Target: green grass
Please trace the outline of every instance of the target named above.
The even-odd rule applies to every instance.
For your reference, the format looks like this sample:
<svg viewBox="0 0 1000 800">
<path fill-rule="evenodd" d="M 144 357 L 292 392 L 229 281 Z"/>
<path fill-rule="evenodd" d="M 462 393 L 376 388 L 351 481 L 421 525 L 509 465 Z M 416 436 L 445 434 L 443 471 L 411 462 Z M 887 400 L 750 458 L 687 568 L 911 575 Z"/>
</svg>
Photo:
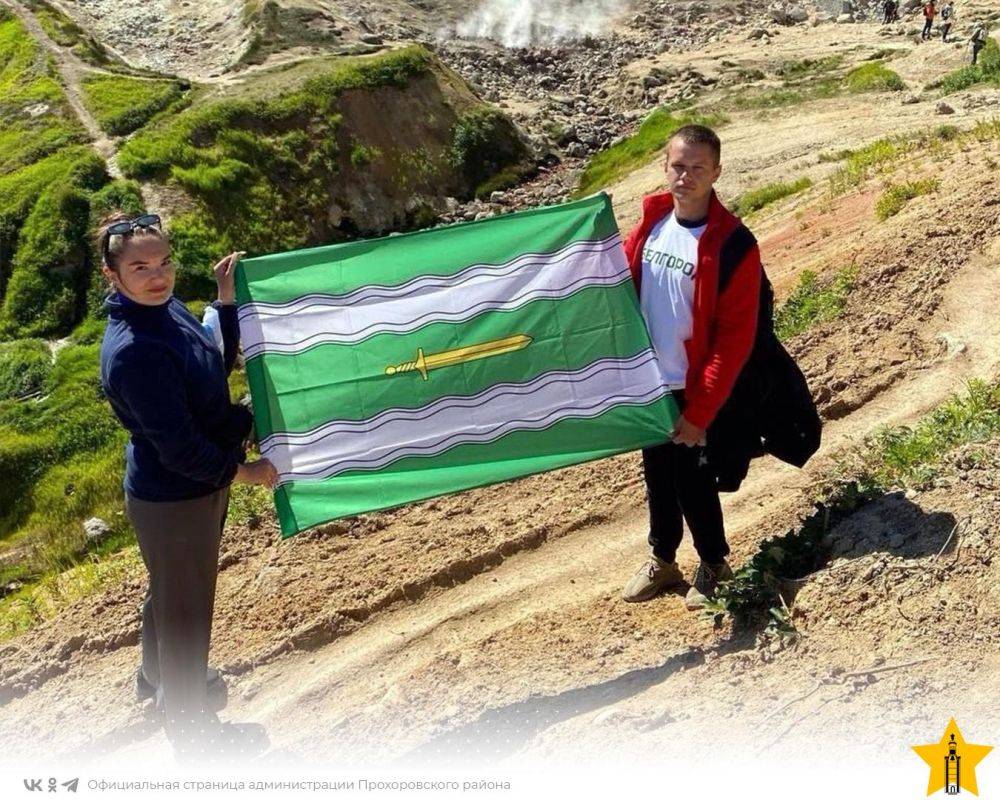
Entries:
<svg viewBox="0 0 1000 800">
<path fill-rule="evenodd" d="M 89 262 L 86 198 L 108 179 L 103 163 L 89 147 L 73 146 L 58 151 L 34 163 L 0 176 L 0 339 L 64 332 L 81 315 Z M 66 309 L 66 301 L 71 295 L 74 299 L 73 309 Z M 42 315 L 36 318 L 30 315 L 36 312 Z"/>
<path fill-rule="evenodd" d="M 107 68 L 125 68 L 124 64 L 114 57 L 94 38 L 67 16 L 43 0 L 25 0 L 25 2 L 49 37 L 59 45 L 70 50 L 82 60 L 92 65 Z"/>
<path fill-rule="evenodd" d="M 776 72 L 782 80 L 782 86 L 730 93 L 722 102 L 725 108 L 740 111 L 777 109 L 837 96 L 845 92 L 854 93 L 893 91 L 906 88 L 900 77 L 880 62 L 866 63 L 851 70 L 842 76 L 835 74 L 842 61 L 839 55 L 821 59 L 784 62 Z"/>
<path fill-rule="evenodd" d="M 671 135 L 680 127 L 687 124 L 700 124 L 715 128 L 727 121 L 721 115 L 690 112 L 678 112 L 665 108 L 660 108 L 651 113 L 644 121 L 636 133 L 614 146 L 595 155 L 582 175 L 576 197 L 586 196 L 611 185 L 636 169 L 649 163 L 661 154 Z"/>
<path fill-rule="evenodd" d="M 342 179 L 342 166 L 356 168 L 375 154 L 368 144 L 348 135 L 340 108 L 344 92 L 404 89 L 421 80 L 421 92 L 435 79 L 436 62 L 424 48 L 411 47 L 371 57 L 328 59 L 271 70 L 255 79 L 253 88 L 234 88 L 230 97 L 203 98 L 173 119 L 154 121 L 123 146 L 119 162 L 126 175 L 141 180 L 174 181 L 193 199 L 196 209 L 171 221 L 175 260 L 180 268 L 177 292 L 182 298 L 196 297 L 214 283 L 209 270 L 220 252 L 238 249 L 254 254 L 288 250 L 346 239 L 353 234 L 330 216 L 331 193 Z M 439 126 L 450 139 L 432 153 L 423 145 L 400 140 L 399 147 L 381 154 L 380 167 L 393 171 L 395 183 L 391 190 L 433 194 L 443 187 L 470 197 L 478 184 L 526 154 L 508 119 L 493 110 L 472 110 L 449 121 L 442 115 Z M 425 214 L 418 208 L 397 228 L 423 220 Z M 358 220 L 355 227 L 362 229 L 366 220 Z"/>
<path fill-rule="evenodd" d="M 488 107 L 474 108 L 460 116 L 453 129 L 452 140 L 448 156 L 453 167 L 462 173 L 471 185 L 480 187 L 508 166 L 522 162 L 526 154 L 525 147 L 511 121 L 499 110 Z M 475 193 L 482 198 L 486 190 L 480 189 Z"/>
<path fill-rule="evenodd" d="M 899 184 L 890 184 L 886 186 L 876 203 L 875 214 L 879 220 L 883 221 L 898 213 L 904 208 L 908 201 L 916 197 L 934 192 L 941 183 L 936 179 L 924 179 L 916 181 L 910 181 Z"/>
<path fill-rule="evenodd" d="M 57 74 L 41 46 L 31 38 L 19 20 L 9 17 L 0 20 L 0 176 L 32 163 L 72 143 L 86 141 L 86 133 L 70 109 L 57 78 Z M 0 194 L 0 204 L 4 204 L 4 195 Z"/>
<path fill-rule="evenodd" d="M 1000 382 L 988 383 L 978 380 L 970 382 L 964 394 L 954 395 L 913 427 L 883 428 L 838 465 L 838 475 L 822 490 L 822 498 L 813 513 L 786 534 L 764 541 L 754 555 L 736 571 L 732 580 L 721 584 L 715 599 L 705 609 L 716 619 L 730 615 L 737 624 L 764 627 L 767 634 L 786 636 L 796 634 L 788 603 L 794 591 L 793 582 L 800 581 L 823 566 L 828 558 L 826 535 L 833 526 L 866 503 L 896 489 L 929 487 L 938 475 L 950 452 L 969 443 L 983 445 L 977 454 L 986 460 L 990 446 L 1000 435 Z"/>
<path fill-rule="evenodd" d="M 102 557 L 96 553 L 91 554 L 79 564 L 62 572 L 48 574 L 42 579 L 30 582 L 18 591 L 0 599 L 0 642 L 8 640 L 28 631 L 38 624 L 55 616 L 66 607 L 98 591 L 144 577 L 145 570 L 137 547 L 133 545 L 111 556 Z"/>
<path fill-rule="evenodd" d="M 831 174 L 829 181 L 831 194 L 841 194 L 859 185 L 875 175 L 891 170 L 911 154 L 918 151 L 930 157 L 939 157 L 949 143 L 958 144 L 966 140 L 987 142 L 1000 137 L 1000 120 L 980 121 L 966 132 L 950 124 L 940 125 L 928 131 L 878 139 L 859 149 L 847 149 L 832 153 L 821 154 L 820 161 L 842 161 L 841 166 Z"/>
<path fill-rule="evenodd" d="M 737 111 L 776 109 L 800 104 L 808 101 L 833 97 L 841 92 L 841 82 L 836 78 L 828 77 L 809 85 L 774 88 L 737 93 L 728 96 L 723 102 L 725 108 Z"/>
<path fill-rule="evenodd" d="M 1000 381 L 991 383 L 973 379 L 963 393 L 952 397 L 912 427 L 882 428 L 868 440 L 868 454 L 866 458 L 845 461 L 841 469 L 854 473 L 862 486 L 886 491 L 892 489 L 923 489 L 929 487 L 938 476 L 947 453 L 962 445 L 973 443 L 984 444 L 1000 435 Z"/>
<path fill-rule="evenodd" d="M 90 239 L 90 194 L 104 185 L 108 177 L 102 161 L 90 151 L 85 151 L 69 161 L 66 172 L 40 188 L 40 194 L 30 209 L 17 235 L 17 249 L 11 263 L 10 276 L 4 288 L 0 310 L 0 338 L 60 335 L 66 333 L 81 319 L 84 312 L 92 262 Z M 4 219 L 4 211 L 0 208 L 0 220 Z M 12 212 L 24 211 L 23 207 Z"/>
<path fill-rule="evenodd" d="M 832 280 L 821 284 L 813 271 L 804 271 L 800 277 L 799 285 L 789 297 L 776 311 L 774 317 L 775 333 L 780 340 L 785 341 L 816 325 L 834 318 L 840 313 L 857 278 L 856 269 L 846 268 L 837 273 Z"/>
<path fill-rule="evenodd" d="M 49 348 L 42 339 L 22 339 L 8 342 L 0 342 L 0 401 L 23 398 L 40 392 L 46 388 L 51 370 L 51 358 Z"/>
<path fill-rule="evenodd" d="M 905 84 L 897 73 L 889 69 L 880 62 L 870 62 L 857 67 L 849 71 L 845 79 L 846 88 L 849 93 L 859 93 L 897 91 L 905 89 Z"/>
<path fill-rule="evenodd" d="M 986 44 L 980 52 L 977 65 L 967 65 L 944 76 L 939 80 L 929 84 L 929 88 L 941 89 L 941 95 L 945 95 L 966 89 L 979 84 L 1000 84 L 1000 46 L 995 38 L 988 38 Z"/>
<path fill-rule="evenodd" d="M 100 390 L 98 363 L 99 343 L 87 345 L 69 345 L 58 351 L 48 379 L 48 392 L 40 401 L 0 401 L 0 538 L 30 534 L 39 541 L 61 541 L 64 536 L 75 536 L 64 524 L 72 508 L 84 513 L 91 509 L 80 507 L 81 494 L 74 498 L 65 483 L 105 485 L 105 490 L 88 490 L 86 497 L 114 498 L 120 490 L 121 468 L 109 471 L 108 464 L 121 460 L 125 435 Z M 70 459 L 82 459 L 75 469 L 65 470 Z M 83 540 L 74 539 L 70 548 L 57 545 L 56 550 L 71 550 Z"/>
<path fill-rule="evenodd" d="M 739 216 L 744 216 L 757 211 L 776 201 L 803 191 L 812 185 L 811 179 L 804 177 L 792 182 L 776 182 L 757 187 L 743 194 L 735 201 L 731 210 Z"/>
<path fill-rule="evenodd" d="M 184 91 L 183 84 L 178 81 L 155 80 L 95 74 L 85 78 L 82 85 L 85 102 L 103 130 L 110 134 L 121 136 L 129 134 L 146 124 L 153 116 L 181 98 Z"/>
<path fill-rule="evenodd" d="M 830 176 L 830 189 L 835 194 L 840 194 L 860 184 L 875 173 L 892 164 L 914 149 L 915 141 L 895 137 L 879 139 L 857 150 L 848 151 L 843 164 Z"/>
<path fill-rule="evenodd" d="M 52 63 L 40 44 L 32 39 L 20 21 L 8 14 L 0 18 L 0 339 L 49 335 L 67 331 L 80 316 L 81 285 L 89 265 L 87 253 L 87 196 L 107 179 L 103 164 L 90 147 L 79 145 L 87 137 L 68 104 Z"/>
<path fill-rule="evenodd" d="M 356 169 L 361 170 L 368 166 L 382 157 L 381 149 L 373 146 L 367 146 L 362 143 L 355 143 L 352 147 L 350 157 L 351 164 Z"/>
</svg>

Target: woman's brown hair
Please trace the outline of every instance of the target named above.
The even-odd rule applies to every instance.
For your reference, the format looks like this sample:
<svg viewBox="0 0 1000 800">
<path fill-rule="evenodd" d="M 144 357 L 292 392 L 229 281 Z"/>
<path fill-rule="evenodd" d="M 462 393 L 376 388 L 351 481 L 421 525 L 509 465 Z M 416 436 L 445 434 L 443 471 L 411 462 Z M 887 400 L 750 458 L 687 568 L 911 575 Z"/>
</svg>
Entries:
<svg viewBox="0 0 1000 800">
<path fill-rule="evenodd" d="M 158 227 L 136 227 L 131 232 L 123 234 L 109 234 L 109 228 L 118 223 L 131 221 L 137 215 L 131 215 L 121 211 L 115 211 L 106 216 L 100 221 L 96 235 L 96 247 L 101 256 L 103 264 L 113 271 L 118 272 L 118 259 L 130 241 L 136 238 L 151 237 L 168 242 L 168 236 Z"/>
</svg>

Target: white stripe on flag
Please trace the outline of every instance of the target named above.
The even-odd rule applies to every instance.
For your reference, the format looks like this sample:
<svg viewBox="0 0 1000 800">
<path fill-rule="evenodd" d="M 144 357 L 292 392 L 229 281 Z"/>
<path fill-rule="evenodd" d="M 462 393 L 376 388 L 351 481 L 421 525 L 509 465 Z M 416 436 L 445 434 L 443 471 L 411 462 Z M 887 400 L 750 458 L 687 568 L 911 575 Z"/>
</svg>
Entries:
<svg viewBox="0 0 1000 800">
<path fill-rule="evenodd" d="M 629 279 L 629 271 L 620 242 L 619 235 L 602 242 L 582 241 L 549 256 L 527 256 L 497 267 L 479 265 L 452 276 L 427 277 L 411 281 L 399 287 L 368 287 L 341 297 L 343 304 L 330 305 L 336 298 L 309 295 L 276 313 L 257 304 L 241 308 L 241 335 L 246 359 L 268 352 L 295 353 L 323 343 L 355 344 L 379 333 L 408 333 L 434 322 L 463 322 L 489 310 L 514 310 L 539 298 L 556 299 L 566 297 L 588 286 L 611 286 Z"/>
<path fill-rule="evenodd" d="M 281 482 L 325 479 L 348 470 L 378 470 L 406 456 L 435 456 L 463 443 L 488 444 L 515 430 L 543 430 L 565 419 L 594 417 L 616 406 L 647 404 L 667 394 L 653 350 L 646 350 L 628 359 L 602 359 L 576 371 L 551 371 L 525 383 L 500 383 L 474 396 L 446 396 L 418 409 L 390 409 L 363 421 L 333 421 L 309 432 L 297 434 L 275 434 L 262 441 L 261 454 L 273 461 Z"/>
</svg>

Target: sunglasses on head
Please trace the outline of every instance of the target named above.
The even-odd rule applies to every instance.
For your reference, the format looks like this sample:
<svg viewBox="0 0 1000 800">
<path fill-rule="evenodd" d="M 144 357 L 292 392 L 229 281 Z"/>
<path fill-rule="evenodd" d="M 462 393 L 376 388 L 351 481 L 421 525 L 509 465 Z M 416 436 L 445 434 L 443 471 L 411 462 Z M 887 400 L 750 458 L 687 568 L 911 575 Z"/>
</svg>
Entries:
<svg viewBox="0 0 1000 800">
<path fill-rule="evenodd" d="M 111 237 L 117 235 L 130 235 L 136 230 L 142 228 L 150 228 L 154 227 L 159 228 L 161 224 L 161 217 L 155 214 L 144 214 L 129 220 L 125 220 L 110 225 L 106 230 L 103 255 L 105 263 L 110 263 L 109 258 L 110 253 L 109 250 Z"/>
<path fill-rule="evenodd" d="M 124 235 L 129 234 L 138 228 L 160 227 L 161 219 L 158 215 L 152 214 L 144 214 L 130 220 L 127 220 L 112 224 L 107 229 L 108 236 L 115 235 Z"/>
</svg>

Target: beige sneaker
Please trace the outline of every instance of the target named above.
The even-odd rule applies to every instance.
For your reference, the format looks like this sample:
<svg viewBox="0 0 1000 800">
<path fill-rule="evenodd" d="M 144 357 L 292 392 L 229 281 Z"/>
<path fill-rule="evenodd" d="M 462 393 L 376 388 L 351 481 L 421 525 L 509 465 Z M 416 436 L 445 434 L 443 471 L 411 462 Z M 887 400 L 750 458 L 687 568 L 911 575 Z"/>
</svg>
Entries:
<svg viewBox="0 0 1000 800">
<path fill-rule="evenodd" d="M 667 562 L 652 554 L 649 561 L 634 575 L 625 588 L 623 594 L 623 599 L 628 602 L 643 602 L 652 599 L 667 589 L 679 585 L 684 582 L 683 575 L 676 561 L 672 562 Z"/>
<path fill-rule="evenodd" d="M 728 563 L 724 561 L 719 564 L 710 564 L 701 560 L 697 568 L 690 588 L 685 598 L 685 605 L 688 610 L 697 610 L 703 607 L 715 594 L 719 582 L 726 581 L 732 579 L 733 573 Z"/>
</svg>

